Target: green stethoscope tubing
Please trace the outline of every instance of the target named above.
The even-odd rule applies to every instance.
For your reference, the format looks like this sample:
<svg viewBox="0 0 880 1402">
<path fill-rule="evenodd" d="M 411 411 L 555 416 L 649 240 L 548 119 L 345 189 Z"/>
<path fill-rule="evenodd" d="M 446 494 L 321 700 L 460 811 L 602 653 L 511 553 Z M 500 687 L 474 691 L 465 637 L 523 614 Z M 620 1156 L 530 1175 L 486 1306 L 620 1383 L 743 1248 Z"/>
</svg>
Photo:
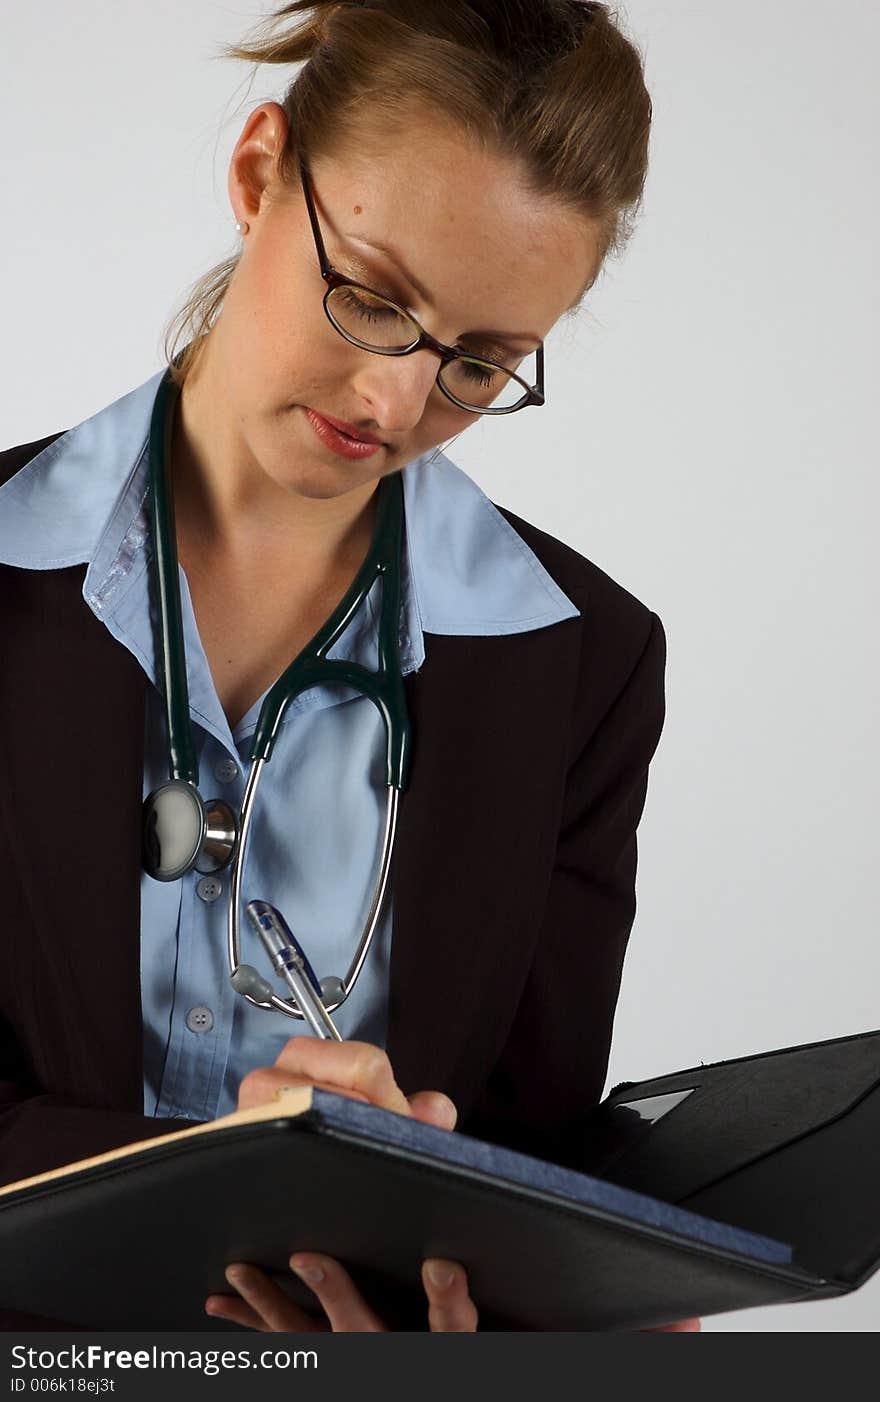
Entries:
<svg viewBox="0 0 880 1402">
<path fill-rule="evenodd" d="M 381 858 L 371 906 L 353 959 L 345 978 L 324 979 L 324 1004 L 332 1013 L 349 995 L 364 964 L 382 908 L 395 839 L 398 799 L 408 782 L 411 736 L 399 656 L 400 572 L 404 530 L 403 484 L 399 471 L 380 480 L 376 518 L 370 550 L 343 600 L 269 691 L 263 703 L 251 747 L 251 761 L 234 848 L 228 860 L 231 873 L 227 931 L 227 948 L 231 978 L 248 967 L 241 964 L 239 918 L 242 872 L 254 799 L 264 765 L 270 760 L 287 706 L 299 695 L 317 684 L 334 683 L 350 687 L 371 699 L 382 716 L 386 737 L 386 778 L 388 793 Z M 152 412 L 149 444 L 150 514 L 160 634 L 157 662 L 165 706 L 170 784 L 183 783 L 197 793 L 199 772 L 190 719 L 171 473 L 173 424 L 179 389 L 168 370 L 160 383 Z M 378 665 L 375 672 L 351 662 L 326 657 L 379 578 L 383 583 L 378 635 Z M 296 1003 L 273 994 L 263 999 L 239 989 L 252 1005 L 303 1018 Z"/>
<path fill-rule="evenodd" d="M 250 761 L 270 759 L 287 706 L 301 693 L 322 682 L 351 686 L 370 698 L 381 712 L 386 732 L 386 783 L 401 791 L 406 788 L 410 753 L 410 734 L 399 655 L 400 563 L 404 522 L 402 482 L 399 471 L 381 480 L 374 533 L 370 550 L 342 602 L 270 689 L 261 709 L 251 748 Z M 174 410 L 180 391 L 168 372 L 159 387 L 153 411 L 150 436 L 151 521 L 161 633 L 160 672 L 165 699 L 170 778 L 198 784 L 198 763 L 192 737 L 180 597 L 173 494 L 169 483 Z M 328 659 L 326 655 L 368 596 L 378 577 L 383 581 L 378 643 L 378 666 L 375 672 L 349 661 Z"/>
</svg>

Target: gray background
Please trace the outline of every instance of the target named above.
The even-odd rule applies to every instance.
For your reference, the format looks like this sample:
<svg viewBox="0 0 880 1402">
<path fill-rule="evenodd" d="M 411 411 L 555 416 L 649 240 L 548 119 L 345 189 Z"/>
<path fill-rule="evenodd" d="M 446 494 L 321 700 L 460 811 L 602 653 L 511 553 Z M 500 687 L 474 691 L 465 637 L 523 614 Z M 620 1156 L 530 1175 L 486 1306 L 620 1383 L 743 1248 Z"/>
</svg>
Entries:
<svg viewBox="0 0 880 1402">
<path fill-rule="evenodd" d="M 870 385 L 876 381 L 876 65 L 880 12 L 865 0 L 841 7 L 776 0 L 761 6 L 631 0 L 623 14 L 644 55 L 655 109 L 651 172 L 643 217 L 625 258 L 607 269 L 577 324 L 557 330 L 547 343 L 547 408 L 472 427 L 449 452 L 493 497 L 585 553 L 662 616 L 669 637 L 668 716 L 640 833 L 639 911 L 626 969 L 608 1083 L 877 1027 L 879 962 L 874 911 L 874 799 L 878 789 L 877 553 L 871 549 L 878 511 Z M 218 44 L 241 38 L 262 5 L 189 0 L 50 1 L 6 8 L 3 21 L 2 395 L 0 445 L 19 443 L 74 425 L 160 368 L 160 328 L 190 282 L 235 246 L 225 185 L 228 156 L 253 102 L 279 94 L 285 73 L 266 71 L 249 91 L 247 66 L 210 60 Z M 844 1301 L 759 1310 L 706 1320 L 706 1330 L 871 1331 L 877 1329 L 880 1277 Z"/>
</svg>

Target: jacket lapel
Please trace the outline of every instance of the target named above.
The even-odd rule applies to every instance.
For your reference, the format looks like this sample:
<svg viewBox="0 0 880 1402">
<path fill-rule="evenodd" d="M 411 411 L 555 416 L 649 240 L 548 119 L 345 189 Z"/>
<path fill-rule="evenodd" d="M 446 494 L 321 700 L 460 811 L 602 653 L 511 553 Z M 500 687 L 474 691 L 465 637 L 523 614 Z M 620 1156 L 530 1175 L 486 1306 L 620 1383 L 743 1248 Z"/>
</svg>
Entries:
<svg viewBox="0 0 880 1402">
<path fill-rule="evenodd" d="M 494 638 L 427 636 L 424 668 L 406 680 L 413 733 L 412 785 L 402 798 L 395 870 L 388 1051 L 403 1090 L 442 1089 L 454 1099 L 462 1121 L 503 1047 L 525 983 L 548 892 L 565 781 L 566 736 L 578 670 L 579 628 L 566 622 L 544 630 Z"/>
<path fill-rule="evenodd" d="M 11 853 L 12 879 L 20 882 L 27 927 L 8 930 L 19 974 L 31 985 L 32 1026 L 30 1042 L 37 1077 L 43 1085 L 81 1099 L 83 1087 L 89 1087 L 90 1100 L 106 1108 L 139 1109 L 143 1104 L 139 945 L 139 862 L 145 678 L 133 657 L 117 643 L 82 601 L 83 567 L 42 572 L 2 569 L 4 636 L 7 660 L 0 683 L 6 729 L 0 741 L 0 779 Z M 33 853 L 44 854 L 35 871 Z"/>
</svg>

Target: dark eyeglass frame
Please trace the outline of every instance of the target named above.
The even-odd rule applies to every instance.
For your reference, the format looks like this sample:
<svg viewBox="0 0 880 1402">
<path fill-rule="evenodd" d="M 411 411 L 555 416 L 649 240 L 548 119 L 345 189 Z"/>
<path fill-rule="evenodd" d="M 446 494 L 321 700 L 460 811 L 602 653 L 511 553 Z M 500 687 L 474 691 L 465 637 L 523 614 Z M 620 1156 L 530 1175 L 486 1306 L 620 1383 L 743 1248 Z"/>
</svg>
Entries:
<svg viewBox="0 0 880 1402">
<path fill-rule="evenodd" d="M 542 342 L 536 349 L 536 382 L 533 386 L 500 363 L 444 344 L 425 331 L 409 311 L 384 294 L 340 273 L 332 267 L 326 253 L 311 189 L 311 179 L 304 160 L 301 156 L 299 161 L 302 184 L 315 241 L 321 274 L 326 286 L 323 301 L 325 313 L 333 328 L 348 341 L 362 349 L 381 355 L 407 355 L 426 346 L 441 357 L 436 383 L 447 399 L 467 412 L 477 414 L 508 414 L 533 405 L 540 406 L 545 403 L 544 386 L 544 348 Z M 398 310 L 418 331 L 418 337 L 411 345 L 401 348 L 383 348 L 367 345 L 346 332 L 333 318 L 327 303 L 333 291 L 342 286 L 352 286 Z M 515 380 L 524 388 L 524 399 L 509 408 L 477 408 L 458 399 L 441 383 L 440 376 L 445 366 L 458 358 L 497 370 Z"/>
</svg>

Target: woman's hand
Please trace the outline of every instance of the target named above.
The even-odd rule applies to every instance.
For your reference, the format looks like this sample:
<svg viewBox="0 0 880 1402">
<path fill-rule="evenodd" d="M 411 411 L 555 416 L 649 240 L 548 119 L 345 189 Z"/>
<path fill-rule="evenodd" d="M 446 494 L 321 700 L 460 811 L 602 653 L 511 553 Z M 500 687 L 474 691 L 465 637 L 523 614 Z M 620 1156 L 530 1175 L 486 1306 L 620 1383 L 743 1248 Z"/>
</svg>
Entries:
<svg viewBox="0 0 880 1402">
<path fill-rule="evenodd" d="M 454 1128 L 458 1112 L 451 1100 L 440 1092 L 425 1091 L 406 1097 L 397 1084 L 386 1052 L 371 1044 L 352 1041 L 335 1042 L 302 1035 L 288 1040 L 272 1067 L 261 1067 L 250 1072 L 241 1080 L 237 1108 L 241 1110 L 270 1101 L 281 1090 L 288 1087 L 315 1086 L 450 1130 Z"/>
<path fill-rule="evenodd" d="M 387 1054 L 370 1044 L 350 1041 L 340 1043 L 303 1036 L 290 1038 L 272 1067 L 257 1068 L 244 1077 L 239 1088 L 238 1109 L 250 1108 L 269 1101 L 283 1088 L 313 1085 L 452 1131 L 458 1113 L 452 1101 L 440 1092 L 423 1091 L 407 1097 L 397 1085 Z M 296 1252 L 289 1265 L 312 1290 L 327 1316 L 322 1322 L 291 1302 L 281 1289 L 259 1268 L 240 1262 L 227 1267 L 226 1278 L 238 1292 L 238 1296 L 212 1295 L 206 1300 L 206 1313 L 249 1328 L 275 1332 L 383 1332 L 387 1327 L 359 1293 L 347 1272 L 337 1261 L 316 1254 Z M 434 1332 L 475 1332 L 478 1312 L 469 1296 L 465 1271 L 458 1263 L 430 1259 L 423 1263 L 422 1280 L 427 1295 L 429 1328 Z"/>
<path fill-rule="evenodd" d="M 262 1270 L 250 1265 L 234 1265 L 227 1268 L 226 1277 L 239 1296 L 211 1295 L 206 1302 L 206 1313 L 251 1329 L 272 1332 L 387 1332 L 387 1327 L 363 1298 L 342 1266 L 330 1258 L 312 1253 L 297 1252 L 290 1258 L 290 1266 L 314 1293 L 326 1316 L 321 1322 L 292 1302 Z M 423 1262 L 422 1281 L 427 1297 L 427 1318 L 431 1332 L 476 1332 L 478 1316 L 476 1308 L 469 1296 L 465 1271 L 456 1263 L 434 1259 Z"/>
<path fill-rule="evenodd" d="M 241 1298 L 213 1294 L 206 1302 L 206 1312 L 247 1328 L 272 1332 L 387 1332 L 387 1327 L 361 1296 L 345 1270 L 334 1260 L 311 1253 L 294 1253 L 289 1266 L 311 1288 L 325 1312 L 326 1320 L 320 1322 L 295 1304 L 257 1267 L 241 1265 L 229 1266 L 226 1278 Z M 423 1262 L 422 1279 L 428 1302 L 428 1323 L 431 1332 L 476 1332 L 478 1312 L 469 1295 L 465 1271 L 455 1263 L 434 1259 Z M 687 1319 L 644 1332 L 700 1332 L 700 1319 Z"/>
<path fill-rule="evenodd" d="M 458 1113 L 452 1101 L 440 1092 L 422 1091 L 408 1097 L 398 1088 L 387 1054 L 368 1043 L 330 1041 L 299 1035 L 288 1040 L 272 1067 L 257 1068 L 241 1080 L 237 1108 L 246 1109 L 269 1101 L 283 1088 L 313 1085 L 452 1131 Z M 295 1252 L 289 1264 L 314 1293 L 327 1317 L 321 1322 L 293 1303 L 260 1268 L 240 1262 L 227 1267 L 226 1278 L 239 1295 L 210 1295 L 206 1302 L 206 1313 L 249 1328 L 275 1332 L 385 1332 L 386 1326 L 359 1293 L 347 1272 L 337 1261 L 314 1253 Z M 422 1266 L 422 1280 L 428 1303 L 428 1321 L 431 1332 L 475 1332 L 478 1312 L 468 1293 L 466 1273 L 459 1263 L 427 1259 Z M 648 1332 L 697 1332 L 701 1327 L 699 1319 L 686 1319 Z"/>
</svg>

